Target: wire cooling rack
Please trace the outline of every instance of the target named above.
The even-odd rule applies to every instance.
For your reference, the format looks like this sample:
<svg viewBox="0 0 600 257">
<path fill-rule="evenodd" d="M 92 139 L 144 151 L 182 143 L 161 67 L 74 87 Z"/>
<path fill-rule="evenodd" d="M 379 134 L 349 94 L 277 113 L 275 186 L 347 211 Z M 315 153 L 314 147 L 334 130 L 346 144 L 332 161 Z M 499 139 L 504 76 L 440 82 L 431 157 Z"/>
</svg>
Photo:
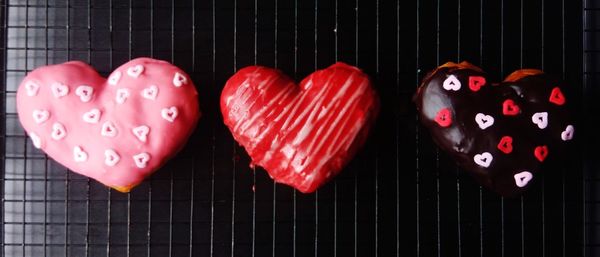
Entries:
<svg viewBox="0 0 600 257">
<path fill-rule="evenodd" d="M 590 2 L 542 0 L 498 1 L 468 0 L 353 0 L 224 0 L 0 0 L 1 110 L 1 170 L 0 174 L 1 256 L 487 256 L 597 256 L 600 251 L 597 180 L 594 144 L 598 142 L 591 132 L 593 122 L 598 122 L 598 108 L 591 104 L 598 95 L 598 23 L 599 4 Z M 203 116 L 196 131 L 180 154 L 129 194 L 122 194 L 69 171 L 32 147 L 16 117 L 15 91 L 21 79 L 35 67 L 72 60 L 86 60 L 104 75 L 128 60 L 142 55 L 171 61 L 189 73 L 198 87 Z M 439 152 L 419 124 L 410 98 L 425 73 L 446 61 L 468 60 L 484 68 L 497 80 L 521 67 L 541 68 L 566 80 L 577 112 L 581 148 L 564 167 L 556 167 L 523 196 L 513 199 L 501 198 L 476 185 L 444 154 Z M 323 68 L 338 60 L 359 66 L 371 75 L 382 98 L 382 114 L 368 143 L 341 175 L 314 194 L 304 195 L 282 185 L 274 184 L 261 168 L 249 169 L 249 159 L 222 123 L 217 100 L 226 79 L 241 67 L 256 64 L 278 67 L 298 80 L 318 68 Z"/>
</svg>

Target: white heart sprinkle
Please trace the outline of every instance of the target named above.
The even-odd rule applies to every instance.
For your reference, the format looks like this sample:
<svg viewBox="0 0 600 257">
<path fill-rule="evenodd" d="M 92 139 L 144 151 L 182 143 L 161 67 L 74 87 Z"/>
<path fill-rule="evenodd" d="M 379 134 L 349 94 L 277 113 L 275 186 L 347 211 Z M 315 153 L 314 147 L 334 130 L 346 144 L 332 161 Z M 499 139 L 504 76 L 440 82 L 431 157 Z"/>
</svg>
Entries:
<svg viewBox="0 0 600 257">
<path fill-rule="evenodd" d="M 151 85 L 150 87 L 143 89 L 141 93 L 142 97 L 143 97 L 150 100 L 155 100 L 158 94 L 158 87 L 154 85 Z"/>
<path fill-rule="evenodd" d="M 561 133 L 561 139 L 564 141 L 568 141 L 572 139 L 574 134 L 574 126 L 570 125 L 568 125 L 565 130 Z"/>
<path fill-rule="evenodd" d="M 26 81 L 25 88 L 28 96 L 36 96 L 39 90 L 39 88 L 40 86 L 36 83 L 32 81 L 28 81 L 27 83 Z"/>
<path fill-rule="evenodd" d="M 523 171 L 514 175 L 515 182 L 518 187 L 523 187 L 527 185 L 528 183 L 533 177 L 532 173 L 531 173 L 527 171 Z"/>
<path fill-rule="evenodd" d="M 183 75 L 178 72 L 176 72 L 173 78 L 173 83 L 175 87 L 180 87 L 185 84 L 187 84 L 187 78 Z"/>
<path fill-rule="evenodd" d="M 453 75 L 450 75 L 443 83 L 443 88 L 447 90 L 450 90 L 457 91 L 461 88 L 461 84 L 459 80 Z"/>
<path fill-rule="evenodd" d="M 173 122 L 178 115 L 178 110 L 175 106 L 168 108 L 163 108 L 161 112 L 161 116 L 166 120 L 170 122 Z"/>
<path fill-rule="evenodd" d="M 144 152 L 133 156 L 134 161 L 137 167 L 140 168 L 145 168 L 147 165 L 147 163 L 150 159 L 150 155 L 147 153 Z"/>
<path fill-rule="evenodd" d="M 144 71 L 144 66 L 143 66 L 139 64 L 128 68 L 127 70 L 127 74 L 132 77 L 137 78 L 141 75 L 140 74 Z"/>
<path fill-rule="evenodd" d="M 105 159 L 105 164 L 108 166 L 114 166 L 119 162 L 120 158 L 120 156 L 112 149 L 108 149 L 104 151 Z"/>
<path fill-rule="evenodd" d="M 69 92 L 69 87 L 61 83 L 53 83 L 51 86 L 51 90 L 53 94 L 54 97 L 59 98 L 60 98 L 67 95 Z"/>
<path fill-rule="evenodd" d="M 83 119 L 84 121 L 89 123 L 93 123 L 94 124 L 99 122 L 101 114 L 100 110 L 96 109 L 93 109 L 89 111 L 85 113 L 84 112 Z"/>
<path fill-rule="evenodd" d="M 485 167 L 485 168 L 489 167 L 493 159 L 493 156 L 488 152 L 483 152 L 485 153 L 477 154 L 474 157 L 474 162 L 480 166 Z"/>
<path fill-rule="evenodd" d="M 475 116 L 475 120 L 478 125 L 482 130 L 487 128 L 493 125 L 494 123 L 494 118 L 490 115 L 486 115 L 482 113 L 479 113 Z"/>
<path fill-rule="evenodd" d="M 113 85 L 117 85 L 122 75 L 120 71 L 116 71 L 109 77 L 108 82 L 109 84 L 115 86 Z"/>
<path fill-rule="evenodd" d="M 148 126 L 144 125 L 140 126 L 139 126 L 132 129 L 133 134 L 142 142 L 146 142 L 147 140 L 147 136 L 149 133 L 150 129 Z"/>
<path fill-rule="evenodd" d="M 93 93 L 94 89 L 92 87 L 85 85 L 81 85 L 76 89 L 75 94 L 81 98 L 79 99 L 83 102 L 88 102 L 91 100 Z"/>
<path fill-rule="evenodd" d="M 60 140 L 65 137 L 66 137 L 67 133 L 65 128 L 64 125 L 58 122 L 55 122 L 52 127 L 52 131 L 51 136 L 54 140 Z"/>
<path fill-rule="evenodd" d="M 116 136 L 118 131 L 117 130 L 116 126 L 111 122 L 109 121 L 107 121 L 103 123 L 101 130 L 101 135 L 107 137 L 114 137 Z"/>
<path fill-rule="evenodd" d="M 75 162 L 83 162 L 87 160 L 88 156 L 86 152 L 82 150 L 83 149 L 79 146 L 75 146 L 73 149 L 73 154 Z"/>
<path fill-rule="evenodd" d="M 46 110 L 34 110 L 33 113 L 33 117 L 34 121 L 38 124 L 40 124 L 44 122 L 49 119 L 50 115 L 50 113 Z"/>
<path fill-rule="evenodd" d="M 532 122 L 537 125 L 540 129 L 544 129 L 547 127 L 548 123 L 548 113 L 546 112 L 537 112 L 539 113 L 534 113 L 532 116 Z"/>
<path fill-rule="evenodd" d="M 40 149 L 42 147 L 42 143 L 41 139 L 38 135 L 33 132 L 30 132 L 29 135 L 30 138 L 34 147 L 37 147 L 35 148 Z"/>
<path fill-rule="evenodd" d="M 129 90 L 125 88 L 121 88 L 116 91 L 115 101 L 120 104 L 123 104 L 130 95 Z"/>
</svg>

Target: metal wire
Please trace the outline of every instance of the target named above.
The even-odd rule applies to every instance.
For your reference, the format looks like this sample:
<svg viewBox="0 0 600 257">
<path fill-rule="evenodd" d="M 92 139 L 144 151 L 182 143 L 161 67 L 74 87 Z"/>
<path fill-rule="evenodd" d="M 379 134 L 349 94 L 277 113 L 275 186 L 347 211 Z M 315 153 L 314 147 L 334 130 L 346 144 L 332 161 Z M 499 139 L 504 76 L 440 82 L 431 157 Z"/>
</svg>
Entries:
<svg viewBox="0 0 600 257">
<path fill-rule="evenodd" d="M 584 76 L 583 81 L 583 92 L 587 92 L 594 84 L 598 79 L 598 56 L 593 57 L 598 51 L 597 32 L 598 34 L 598 23 L 594 23 L 600 12 L 600 7 L 593 1 L 588 0 L 583 2 L 583 11 L 582 20 L 584 32 L 583 35 L 583 43 L 584 57 L 582 61 L 583 71 Z M 582 220 L 583 224 L 582 237 L 583 242 L 582 247 L 583 256 L 595 256 L 600 252 L 600 248 L 598 245 L 599 239 L 593 235 L 597 229 L 592 229 L 593 224 L 598 221 L 596 213 L 598 209 L 597 204 L 590 204 L 598 199 L 598 195 L 589 193 L 595 183 L 593 180 L 597 176 L 594 176 L 594 165 L 597 169 L 597 163 L 584 162 L 583 163 L 581 187 L 584 189 L 581 195 L 582 201 Z M 582 109 L 586 111 L 593 111 L 592 96 L 583 97 Z M 584 123 L 590 125 L 599 120 L 584 118 Z M 584 148 L 589 149 L 590 143 L 584 145 Z"/>
<path fill-rule="evenodd" d="M 361 0 L 351 1 L 252 1 L 142 1 L 0 0 L 1 42 L 0 134 L 1 256 L 213 256 L 218 255 L 291 256 L 394 256 L 528 256 L 532 255 L 593 256 L 598 253 L 600 242 L 595 237 L 597 200 L 592 189 L 598 179 L 592 172 L 595 166 L 589 159 L 583 159 L 580 178 L 567 173 L 544 177 L 540 189 L 518 199 L 501 199 L 477 186 L 439 152 L 418 124 L 418 118 L 404 109 L 390 111 L 378 122 L 394 128 L 369 139 L 371 145 L 340 175 L 314 195 L 306 196 L 270 181 L 261 168 L 249 169 L 245 152 L 233 142 L 219 116 L 219 92 L 229 75 L 246 65 L 272 65 L 300 80 L 312 70 L 328 66 L 333 60 L 354 63 L 372 76 L 387 108 L 392 98 L 404 106 L 425 72 L 449 59 L 460 61 L 470 58 L 496 77 L 517 68 L 534 64 L 558 74 L 577 88 L 584 113 L 592 110 L 587 93 L 592 92 L 599 73 L 593 60 L 599 54 L 592 40 L 599 31 L 592 19 L 598 15 L 598 7 L 586 0 L 581 6 L 543 0 L 498 3 L 475 0 L 434 1 Z M 203 114 L 198 130 L 184 150 L 164 168 L 128 195 L 105 189 L 96 182 L 66 170 L 33 148 L 19 124 L 15 108 L 16 84 L 34 67 L 79 58 L 97 66 L 104 76 L 127 60 L 142 55 L 167 59 L 187 70 L 199 88 Z M 573 45 L 580 40 L 573 36 L 582 31 L 581 46 Z M 587 117 L 581 126 L 589 126 L 593 120 Z M 446 169 L 457 173 L 445 176 Z M 243 188 L 251 183 L 253 191 Z"/>
</svg>

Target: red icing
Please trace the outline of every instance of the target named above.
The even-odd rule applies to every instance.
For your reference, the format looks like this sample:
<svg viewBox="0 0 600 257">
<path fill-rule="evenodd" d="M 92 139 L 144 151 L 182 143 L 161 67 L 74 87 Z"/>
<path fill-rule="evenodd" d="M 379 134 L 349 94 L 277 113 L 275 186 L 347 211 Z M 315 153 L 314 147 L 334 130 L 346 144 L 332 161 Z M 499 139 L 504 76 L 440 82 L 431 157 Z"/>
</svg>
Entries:
<svg viewBox="0 0 600 257">
<path fill-rule="evenodd" d="M 145 58 L 137 58 L 116 69 L 112 74 L 116 83 L 111 84 L 91 67 L 84 63 L 76 61 L 62 64 L 42 67 L 31 72 L 22 82 L 17 93 L 17 107 L 20 121 L 24 128 L 39 144 L 42 150 L 58 162 L 77 173 L 93 178 L 120 191 L 128 191 L 161 166 L 179 150 L 192 132 L 200 116 L 196 89 L 190 79 L 183 87 L 174 87 L 173 78 L 175 73 L 185 74 L 180 69 L 167 62 Z M 161 117 L 161 109 L 176 106 L 179 112 L 174 122 L 169 122 Z M 155 101 L 142 97 L 142 90 L 151 84 L 160 88 Z M 35 122 L 32 116 L 33 110 L 47 110 L 50 114 L 48 120 L 39 124 Z M 68 87 L 69 92 L 57 99 L 51 88 L 55 83 L 60 83 Z M 54 123 L 63 124 L 66 135 L 58 140 L 52 138 Z M 143 125 L 148 126 L 147 141 L 141 141 L 132 130 Z M 116 98 L 117 90 L 127 88 L 130 93 L 125 101 L 118 103 Z M 144 68 L 136 78 L 127 73 L 127 69 L 141 64 Z M 133 156 L 147 152 L 149 159 L 138 166 Z M 85 153 L 75 152 L 81 161 L 86 154 L 85 161 L 75 162 L 74 147 L 78 147 Z M 87 87 L 85 92 L 75 90 L 82 85 L 90 86 L 92 92 Z M 88 117 L 88 122 L 83 120 L 84 113 L 91 113 L 95 117 Z M 35 93 L 32 89 L 31 81 L 40 86 Z M 96 123 L 96 112 L 89 112 L 96 109 L 100 112 Z"/>
<path fill-rule="evenodd" d="M 221 96 L 221 110 L 226 124 L 235 138 L 246 150 L 254 163 L 264 168 L 276 182 L 288 184 L 305 193 L 312 192 L 331 178 L 337 175 L 364 142 L 370 127 L 379 110 L 378 98 L 367 76 L 357 68 L 338 62 L 326 69 L 317 71 L 307 77 L 298 85 L 292 80 L 277 70 L 258 66 L 251 66 L 240 70 L 227 81 Z"/>
<path fill-rule="evenodd" d="M 509 136 L 505 136 L 503 137 L 502 137 L 498 145 L 497 146 L 498 149 L 506 154 L 508 154 L 512 152 L 513 148 L 513 138 Z"/>
<path fill-rule="evenodd" d="M 539 146 L 535 148 L 534 152 L 534 156 L 541 162 L 543 162 L 548 155 L 548 147 L 544 145 L 545 146 Z"/>
<path fill-rule="evenodd" d="M 566 101 L 566 100 L 562 92 L 559 87 L 556 87 L 552 89 L 549 99 L 549 101 L 557 105 L 563 105 Z"/>
<path fill-rule="evenodd" d="M 480 76 L 470 76 L 469 79 L 469 87 L 472 91 L 476 92 L 480 90 L 480 88 L 486 84 L 486 80 L 484 77 Z"/>
<path fill-rule="evenodd" d="M 434 121 L 440 126 L 443 127 L 447 127 L 451 125 L 452 123 L 452 115 L 451 111 L 447 108 L 444 108 L 437 112 L 435 119 L 434 117 Z"/>
<path fill-rule="evenodd" d="M 514 101 L 510 99 L 508 99 L 503 102 L 503 114 L 508 116 L 512 116 L 517 115 L 520 113 L 520 109 L 518 105 L 514 103 Z"/>
</svg>

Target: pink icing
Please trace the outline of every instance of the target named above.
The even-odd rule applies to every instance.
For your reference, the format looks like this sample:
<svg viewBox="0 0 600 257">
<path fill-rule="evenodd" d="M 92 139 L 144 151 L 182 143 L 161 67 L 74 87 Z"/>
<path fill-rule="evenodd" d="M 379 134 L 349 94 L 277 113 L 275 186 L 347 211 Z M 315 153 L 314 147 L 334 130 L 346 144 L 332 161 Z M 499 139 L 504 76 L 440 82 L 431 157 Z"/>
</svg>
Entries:
<svg viewBox="0 0 600 257">
<path fill-rule="evenodd" d="M 137 58 L 114 70 L 112 74 L 122 74 L 110 83 L 87 64 L 77 61 L 42 67 L 31 72 L 22 82 L 17 93 L 17 109 L 21 123 L 29 135 L 36 139 L 36 144 L 52 158 L 75 172 L 90 177 L 118 190 L 126 192 L 160 167 L 180 149 L 193 131 L 200 115 L 196 89 L 191 80 L 183 71 L 167 62 L 146 58 Z M 151 86 L 156 86 L 159 92 L 153 100 L 143 97 L 142 91 Z M 55 124 L 61 124 L 66 134 L 58 140 L 52 138 L 52 134 L 57 132 Z M 125 101 L 118 103 L 116 95 L 119 89 L 126 89 L 129 93 Z M 143 132 L 145 140 L 140 140 L 133 130 L 142 126 L 148 126 L 147 134 Z M 177 110 L 176 117 L 169 111 L 169 117 L 173 117 L 173 122 L 164 119 L 163 110 L 173 110 L 172 106 Z M 47 119 L 42 122 L 36 122 L 33 115 L 48 111 Z M 98 109 L 100 116 L 97 122 L 90 122 L 89 112 Z M 88 86 L 85 92 L 76 90 L 81 86 Z M 66 85 L 68 91 L 63 88 L 56 85 Z M 87 155 L 84 161 L 82 155 Z M 87 100 L 88 92 L 91 97 Z"/>
</svg>

